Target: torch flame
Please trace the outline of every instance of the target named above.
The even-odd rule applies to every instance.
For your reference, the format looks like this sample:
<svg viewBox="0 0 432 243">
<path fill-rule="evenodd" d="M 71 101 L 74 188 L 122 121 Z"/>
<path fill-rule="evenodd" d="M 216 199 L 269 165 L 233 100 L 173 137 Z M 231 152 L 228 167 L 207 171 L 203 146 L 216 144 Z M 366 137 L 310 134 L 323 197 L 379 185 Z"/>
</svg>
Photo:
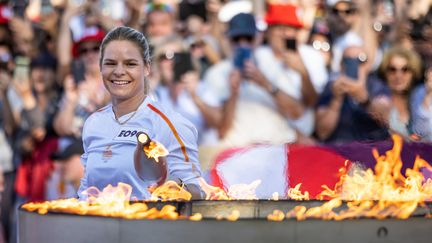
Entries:
<svg viewBox="0 0 432 243">
<path fill-rule="evenodd" d="M 156 162 L 159 162 L 159 157 L 163 157 L 168 155 L 169 153 L 167 149 L 165 148 L 163 144 L 153 141 L 151 141 L 148 146 L 144 146 L 143 149 L 148 158 L 154 158 Z"/>
</svg>

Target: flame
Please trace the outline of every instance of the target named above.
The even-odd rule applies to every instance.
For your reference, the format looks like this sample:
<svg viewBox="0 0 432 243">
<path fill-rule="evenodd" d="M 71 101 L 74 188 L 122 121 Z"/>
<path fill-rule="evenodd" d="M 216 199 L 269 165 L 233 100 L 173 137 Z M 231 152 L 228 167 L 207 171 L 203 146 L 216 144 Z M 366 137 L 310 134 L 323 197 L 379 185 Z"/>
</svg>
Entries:
<svg viewBox="0 0 432 243">
<path fill-rule="evenodd" d="M 279 200 L 279 193 L 278 192 L 274 192 L 272 195 L 272 200 L 277 201 Z"/>
<path fill-rule="evenodd" d="M 184 185 L 180 186 L 174 181 L 169 180 L 171 181 L 167 181 L 162 185 L 156 188 L 152 188 L 148 189 L 152 192 L 151 199 L 149 200 L 155 200 L 153 201 L 162 200 L 164 201 L 169 200 L 182 200 L 187 201 L 191 200 L 192 196 L 188 191 L 184 189 Z"/>
<path fill-rule="evenodd" d="M 256 180 L 249 184 L 237 184 L 233 185 L 228 188 L 227 192 L 221 188 L 209 185 L 204 179 L 205 178 L 199 177 L 199 183 L 206 195 L 206 200 L 256 200 L 258 199 L 255 192 L 256 188 L 261 184 L 261 180 Z"/>
<path fill-rule="evenodd" d="M 128 219 L 168 219 L 172 220 L 177 219 L 180 217 L 173 205 L 165 205 L 160 211 L 155 208 L 148 208 L 147 204 L 138 202 L 130 204 L 130 198 L 132 189 L 130 185 L 122 183 L 118 183 L 116 187 L 109 185 L 101 191 L 96 188 L 92 187 L 86 190 L 85 193 L 88 197 L 86 201 L 80 201 L 75 198 L 47 201 L 40 203 L 28 203 L 23 205 L 22 208 L 28 211 L 36 211 L 40 214 L 45 214 L 49 211 L 58 212 L 70 213 L 82 215 L 92 215 L 116 217 L 120 217 Z M 195 216 L 190 220 L 196 220 L 199 216 Z"/>
<path fill-rule="evenodd" d="M 287 193 L 289 198 L 293 199 L 294 200 L 300 201 L 305 200 L 309 200 L 309 194 L 306 190 L 303 194 L 300 190 L 301 184 L 303 183 L 299 183 L 293 188 L 289 188 Z"/>
<path fill-rule="evenodd" d="M 224 190 L 218 187 L 212 186 L 207 183 L 202 177 L 199 177 L 199 182 L 200 186 L 205 193 L 206 195 L 206 200 L 228 200 L 230 199 L 227 194 Z"/>
<path fill-rule="evenodd" d="M 321 198 L 328 197 L 332 199 L 318 207 L 307 209 L 303 207 L 297 207 L 287 213 L 287 217 L 294 217 L 300 220 L 307 218 L 316 218 L 340 220 L 344 219 L 362 217 L 371 217 L 379 219 L 390 217 L 394 217 L 402 219 L 406 219 L 414 212 L 418 205 L 422 205 L 423 202 L 432 199 L 432 179 L 425 180 L 421 171 L 422 168 L 432 170 L 431 166 L 421 158 L 417 157 L 413 168 L 406 170 L 405 176 L 401 174 L 402 163 L 400 156 L 402 145 L 402 138 L 398 136 L 393 136 L 394 145 L 392 150 L 386 152 L 385 155 L 380 155 L 376 149 L 373 150 L 373 154 L 377 162 L 374 171 L 371 169 L 364 169 L 358 166 L 354 166 L 346 173 L 340 177 L 340 181 L 336 184 L 334 189 L 324 186 L 323 191 L 320 195 Z M 348 201 L 346 204 L 347 208 L 338 212 L 333 210 L 341 206 L 342 201 Z"/>
<path fill-rule="evenodd" d="M 167 149 L 165 148 L 163 144 L 154 141 L 150 141 L 149 145 L 143 147 L 143 151 L 144 151 L 148 158 L 154 158 L 156 162 L 159 162 L 159 157 L 163 157 L 168 155 L 169 153 Z"/>
<path fill-rule="evenodd" d="M 237 221 L 240 216 L 240 212 L 237 210 L 233 210 L 230 215 L 229 215 L 225 218 L 229 221 Z"/>
<path fill-rule="evenodd" d="M 285 215 L 282 211 L 278 210 L 273 210 L 273 212 L 267 216 L 267 219 L 270 221 L 280 221 L 284 220 L 285 216 Z"/>
<path fill-rule="evenodd" d="M 258 199 L 255 192 L 256 188 L 261 184 L 261 180 L 256 180 L 249 184 L 236 184 L 229 187 L 228 192 L 228 196 L 233 199 L 252 200 L 256 200 Z"/>
</svg>

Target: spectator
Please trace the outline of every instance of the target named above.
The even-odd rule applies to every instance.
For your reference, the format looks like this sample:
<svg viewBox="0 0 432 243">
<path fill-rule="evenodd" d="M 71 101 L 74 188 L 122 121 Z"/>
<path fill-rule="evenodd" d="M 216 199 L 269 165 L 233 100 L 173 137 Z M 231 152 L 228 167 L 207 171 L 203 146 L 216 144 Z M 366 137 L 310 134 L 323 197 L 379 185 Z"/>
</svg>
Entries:
<svg viewBox="0 0 432 243">
<path fill-rule="evenodd" d="M 430 67 L 426 69 L 425 78 L 425 83 L 421 85 L 415 89 L 412 95 L 411 105 L 411 109 L 413 113 L 413 132 L 419 135 L 421 141 L 428 142 L 432 142 L 432 68 Z"/>
<path fill-rule="evenodd" d="M 421 96 L 413 96 L 413 91 L 416 86 L 416 83 L 420 80 L 422 75 L 421 70 L 421 60 L 418 54 L 414 51 L 396 47 L 388 50 L 385 54 L 382 62 L 380 66 L 380 71 L 386 83 L 390 90 L 392 103 L 388 119 L 388 125 L 391 132 L 396 133 L 408 140 L 414 139 L 415 140 L 419 139 L 419 135 L 416 134 L 413 129 L 413 124 L 418 122 L 413 114 L 413 110 L 419 110 L 419 108 L 410 107 L 410 103 L 413 102 L 422 108 L 422 103 L 426 102 L 425 95 Z M 423 91 L 427 90 L 423 85 Z M 425 132 L 419 131 L 423 134 Z"/>
<path fill-rule="evenodd" d="M 74 196 L 77 197 L 77 192 L 79 188 L 80 183 L 80 179 L 84 176 L 84 168 L 80 160 L 81 155 L 84 153 L 83 146 L 81 138 L 80 140 L 76 140 L 71 143 L 62 150 L 64 151 L 60 151 L 52 155 L 52 158 L 57 164 L 60 168 L 60 177 L 63 182 L 67 184 L 71 184 L 75 191 Z"/>
<path fill-rule="evenodd" d="M 367 78 L 369 72 L 367 64 L 360 61 L 359 56 L 364 55 L 364 49 L 360 47 L 350 47 L 345 49 L 341 67 L 342 73 L 335 79 L 328 83 L 320 98 L 316 112 L 316 133 L 319 139 L 324 142 L 374 141 L 387 139 L 389 136 L 386 126 L 387 122 L 387 116 L 386 111 L 390 110 L 390 101 L 386 87 L 382 83 Z"/>
<path fill-rule="evenodd" d="M 358 9 L 356 5 L 353 1 L 349 0 L 328 0 L 327 3 L 330 8 L 330 11 L 327 16 L 327 19 L 330 30 L 331 37 L 333 41 L 332 50 L 332 59 L 331 70 L 336 73 L 340 71 L 340 66 L 345 48 L 352 46 L 363 46 L 364 42 L 363 38 L 355 31 L 355 25 L 359 18 Z"/>
<path fill-rule="evenodd" d="M 55 80 L 56 60 L 48 54 L 43 54 L 32 60 L 31 65 L 30 76 L 14 76 L 13 84 L 23 102 L 23 108 L 21 113 L 17 120 L 19 125 L 17 133 L 16 148 L 22 157 L 22 161 L 18 167 L 16 183 L 17 194 L 26 200 L 44 200 L 45 181 L 50 173 L 52 166 L 52 161 L 49 160 L 49 155 L 52 151 L 57 149 L 57 137 L 53 127 L 53 121 L 59 99 L 58 91 Z"/>
<path fill-rule="evenodd" d="M 146 21 L 144 27 L 144 31 L 149 38 L 149 43 L 153 46 L 157 46 L 172 38 L 176 36 L 177 34 L 175 30 L 175 15 L 173 6 L 163 3 L 148 3 L 145 8 L 146 17 Z"/>
<path fill-rule="evenodd" d="M 308 45 L 302 44 L 298 44 L 297 40 L 298 36 L 298 30 L 303 26 L 296 14 L 298 9 L 293 5 L 289 4 L 269 4 L 265 18 L 268 25 L 266 36 L 268 45 L 257 48 L 255 55 L 258 68 L 270 82 L 279 87 L 282 92 L 288 95 L 299 104 L 301 109 L 296 110 L 286 102 L 281 102 L 280 97 L 276 95 L 275 100 L 278 105 L 278 109 L 281 110 L 291 126 L 293 126 L 303 137 L 309 137 L 312 133 L 314 129 L 314 119 L 313 108 L 328 79 L 324 61 L 320 53 Z M 258 83 L 265 88 L 265 82 Z"/>
<path fill-rule="evenodd" d="M 64 92 L 61 100 L 59 112 L 55 117 L 54 126 L 57 133 L 61 136 L 67 136 L 80 137 L 82 128 L 85 120 L 90 114 L 108 103 L 109 97 L 100 76 L 98 59 L 99 55 L 99 45 L 105 34 L 102 30 L 96 27 L 89 27 L 80 40 L 74 43 L 72 50 L 73 55 L 77 58 L 81 59 L 86 70 L 77 69 L 74 77 L 70 75 L 64 80 Z"/>
<path fill-rule="evenodd" d="M 203 93 L 205 89 L 205 84 L 200 81 L 199 75 L 192 63 L 192 58 L 190 52 L 186 51 L 179 46 L 171 46 L 171 48 L 159 55 L 159 67 L 164 66 L 161 70 L 163 75 L 161 76 L 165 81 L 170 80 L 157 88 L 156 93 L 160 103 L 175 110 L 194 124 L 198 131 L 198 144 L 207 143 L 215 143 L 217 137 L 214 131 L 209 127 L 212 123 L 212 108 L 205 105 L 202 100 Z M 206 94 L 208 99 L 213 94 Z"/>
<path fill-rule="evenodd" d="M 205 82 L 208 87 L 208 92 L 216 96 L 216 100 L 203 99 L 209 107 L 217 107 L 213 113 L 213 123 L 219 130 L 219 135 L 222 140 L 221 143 L 230 146 L 237 146 L 260 142 L 268 142 L 277 143 L 292 142 L 297 138 L 294 130 L 289 126 L 285 119 L 278 111 L 278 106 L 287 110 L 292 108 L 291 113 L 301 113 L 303 108 L 301 103 L 294 99 L 278 88 L 277 84 L 267 79 L 255 65 L 256 58 L 254 54 L 254 40 L 257 31 L 253 15 L 241 13 L 233 17 L 229 23 L 227 35 L 231 42 L 234 56 L 219 63 L 209 69 L 205 76 Z"/>
</svg>

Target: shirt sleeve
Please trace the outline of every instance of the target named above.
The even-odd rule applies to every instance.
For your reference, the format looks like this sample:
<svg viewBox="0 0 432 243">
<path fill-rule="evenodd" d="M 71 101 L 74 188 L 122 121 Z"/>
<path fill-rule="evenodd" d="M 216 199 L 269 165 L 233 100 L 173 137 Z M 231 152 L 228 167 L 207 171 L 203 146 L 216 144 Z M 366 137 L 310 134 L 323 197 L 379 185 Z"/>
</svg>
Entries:
<svg viewBox="0 0 432 243">
<path fill-rule="evenodd" d="M 87 181 L 88 175 L 87 165 L 88 153 L 88 135 L 87 137 L 88 131 L 87 133 L 88 128 L 88 124 L 87 121 L 84 125 L 82 134 L 83 144 L 84 153 L 81 157 L 81 162 L 84 168 L 84 174 L 80 181 L 80 186 L 77 193 L 80 200 L 84 200 L 88 197 L 87 196 L 82 194 L 82 192 L 86 190 L 88 187 Z M 92 118 L 90 116 L 88 120 Z"/>
<path fill-rule="evenodd" d="M 432 141 L 432 109 L 427 109 L 423 106 L 422 102 L 425 96 L 425 91 L 424 86 L 420 86 L 415 90 L 411 96 L 411 102 L 412 118 L 412 128 L 413 132 L 417 134 L 421 137 L 423 141 Z"/>
<path fill-rule="evenodd" d="M 168 175 L 166 180 L 173 180 L 177 182 L 182 182 L 187 185 L 193 185 L 199 188 L 199 177 L 201 177 L 201 173 L 200 164 L 198 158 L 198 149 L 197 145 L 198 133 L 195 127 L 189 122 L 182 117 L 178 116 L 173 124 L 174 129 L 169 127 L 165 122 L 160 128 L 160 130 L 164 130 L 164 136 L 160 138 L 160 142 L 165 145 L 169 152 L 167 159 Z M 203 194 L 201 191 L 201 197 Z"/>
</svg>

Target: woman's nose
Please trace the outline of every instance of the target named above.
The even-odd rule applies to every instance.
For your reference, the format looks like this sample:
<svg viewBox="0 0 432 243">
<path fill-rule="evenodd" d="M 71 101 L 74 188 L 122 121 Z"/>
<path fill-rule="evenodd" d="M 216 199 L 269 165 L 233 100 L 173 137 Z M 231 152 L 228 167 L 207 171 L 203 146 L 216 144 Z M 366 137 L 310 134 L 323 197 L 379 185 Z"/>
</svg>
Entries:
<svg viewBox="0 0 432 243">
<path fill-rule="evenodd" d="M 113 75 L 120 76 L 121 76 L 125 74 L 125 70 L 123 66 L 124 65 L 119 64 L 118 66 L 117 64 L 113 72 L 115 74 Z"/>
</svg>

